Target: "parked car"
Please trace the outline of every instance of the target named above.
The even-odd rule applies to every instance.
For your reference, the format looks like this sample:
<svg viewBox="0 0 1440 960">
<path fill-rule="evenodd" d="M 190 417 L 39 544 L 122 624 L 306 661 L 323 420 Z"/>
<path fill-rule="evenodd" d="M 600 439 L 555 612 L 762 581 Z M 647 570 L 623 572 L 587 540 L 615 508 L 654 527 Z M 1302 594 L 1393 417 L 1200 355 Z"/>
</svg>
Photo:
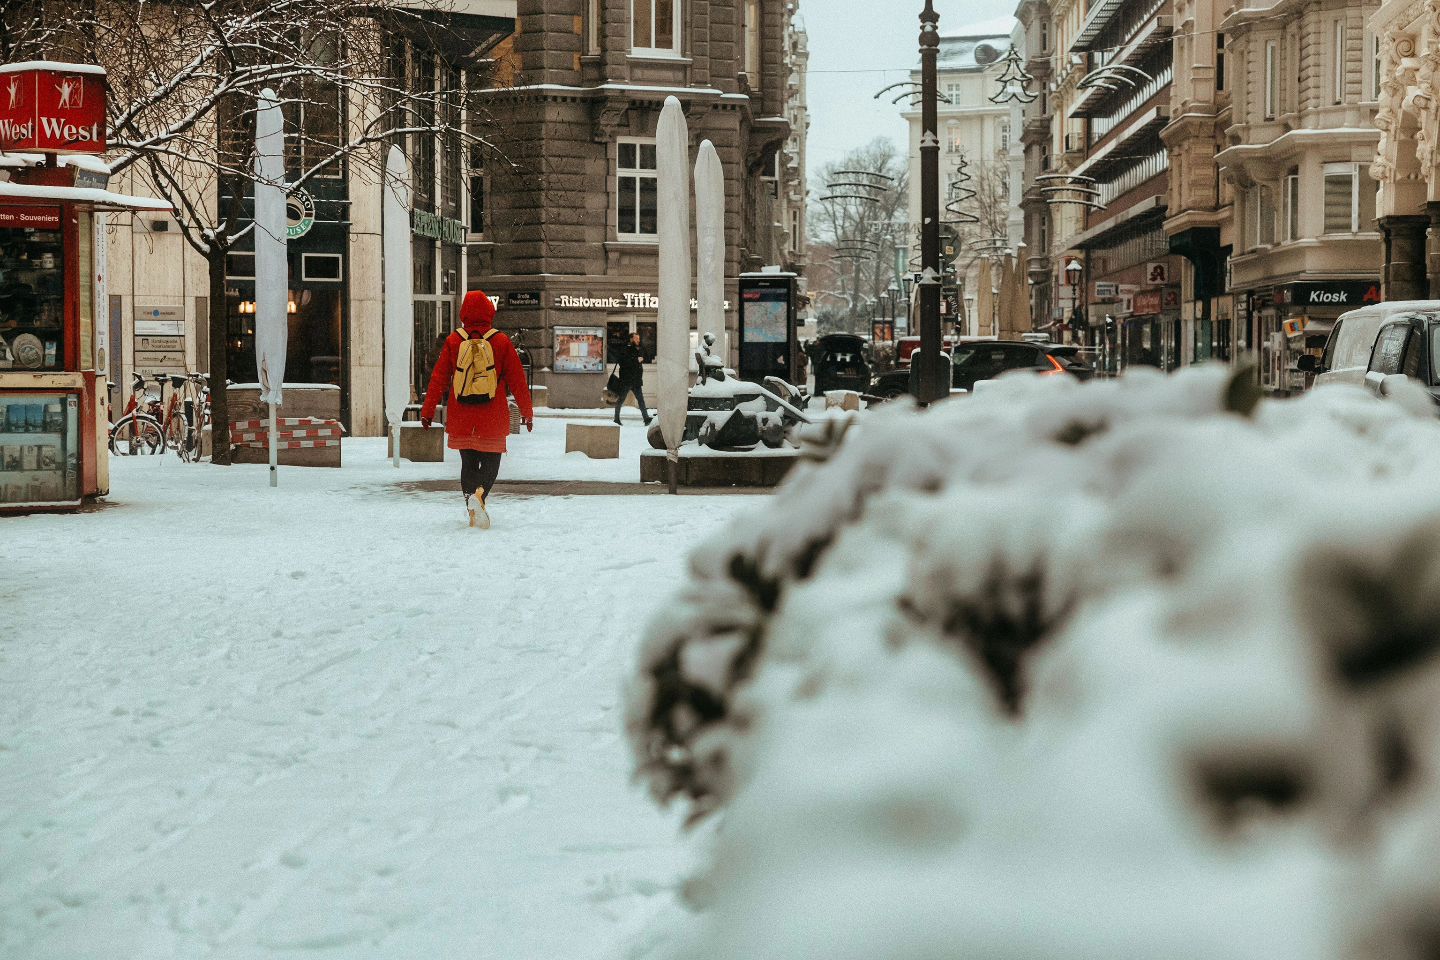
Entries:
<svg viewBox="0 0 1440 960">
<path fill-rule="evenodd" d="M 869 365 L 865 358 L 866 339 L 850 334 L 829 334 L 818 339 L 815 344 L 813 369 L 816 395 L 835 390 L 849 390 L 863 392 L 867 389 L 871 379 Z"/>
<path fill-rule="evenodd" d="M 972 390 L 977 381 L 993 379 L 1004 373 L 1017 370 L 1028 370 L 1041 375 L 1069 375 L 1086 381 L 1094 375 L 1094 369 L 1080 357 L 1080 348 L 1068 345 L 995 340 L 968 343 L 958 347 L 952 357 L 952 388 Z M 890 399 L 910 393 L 910 377 L 908 369 L 885 374 L 873 381 L 869 391 L 870 395 Z"/>
<path fill-rule="evenodd" d="M 1440 315 L 1440 301 L 1397 301 L 1364 306 L 1342 314 L 1329 335 L 1323 354 L 1319 359 L 1308 355 L 1298 358 L 1297 367 L 1301 372 L 1315 373 L 1315 386 L 1343 383 L 1359 386 L 1365 383 L 1373 349 L 1380 329 L 1388 320 L 1409 315 L 1425 316 Z"/>
<path fill-rule="evenodd" d="M 921 338 L 917 336 L 907 336 L 896 339 L 896 363 L 902 367 L 908 367 L 912 355 L 920 346 Z M 944 350 L 951 353 L 957 345 L 957 340 L 952 336 L 945 336 L 942 341 Z"/>
<path fill-rule="evenodd" d="M 1365 385 L 1378 396 L 1385 396 L 1392 392 L 1397 382 L 1414 381 L 1425 387 L 1440 407 L 1440 313 L 1421 314 L 1413 312 L 1383 324 L 1376 338 L 1364 378 Z"/>
</svg>

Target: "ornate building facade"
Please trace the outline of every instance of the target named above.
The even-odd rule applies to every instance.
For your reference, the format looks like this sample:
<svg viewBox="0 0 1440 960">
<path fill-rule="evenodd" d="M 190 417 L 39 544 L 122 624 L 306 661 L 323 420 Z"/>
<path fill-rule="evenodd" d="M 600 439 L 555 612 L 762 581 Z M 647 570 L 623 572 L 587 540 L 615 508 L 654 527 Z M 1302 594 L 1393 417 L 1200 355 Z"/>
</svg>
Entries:
<svg viewBox="0 0 1440 960">
<path fill-rule="evenodd" d="M 1433 235 L 1440 235 L 1440 3 L 1435 0 L 1391 0 L 1380 5 L 1371 19 L 1369 32 L 1375 84 L 1379 92 L 1375 123 L 1381 134 L 1370 172 L 1379 185 L 1377 207 L 1383 242 L 1383 286 L 1386 300 L 1404 300 L 1440 297 L 1440 253 Z"/>
</svg>

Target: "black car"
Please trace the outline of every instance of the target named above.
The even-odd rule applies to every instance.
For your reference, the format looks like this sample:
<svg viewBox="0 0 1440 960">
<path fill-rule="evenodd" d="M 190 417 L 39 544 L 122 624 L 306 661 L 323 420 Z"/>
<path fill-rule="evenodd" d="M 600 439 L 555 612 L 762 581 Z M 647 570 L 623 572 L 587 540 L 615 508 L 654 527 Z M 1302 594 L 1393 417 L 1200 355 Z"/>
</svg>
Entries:
<svg viewBox="0 0 1440 960">
<path fill-rule="evenodd" d="M 870 369 L 865 357 L 866 341 L 861 337 L 850 334 L 830 334 L 819 338 L 815 343 L 813 368 L 816 394 L 834 390 L 850 390 L 864 393 L 870 384 Z"/>
<path fill-rule="evenodd" d="M 1398 378 L 1405 378 L 1426 388 L 1435 402 L 1440 405 L 1440 318 L 1418 314 L 1398 318 L 1382 326 L 1375 340 L 1365 378 L 1366 385 L 1379 396 L 1387 395 Z"/>
<path fill-rule="evenodd" d="M 972 391 L 977 381 L 993 379 L 1003 373 L 1016 370 L 1028 370 L 1041 375 L 1069 375 L 1081 380 L 1089 380 L 1095 371 L 1083 358 L 1079 346 L 1015 341 L 980 341 L 962 345 L 955 350 L 952 359 L 952 388 Z M 885 374 L 872 381 L 869 395 L 892 399 L 910 392 L 910 377 L 908 369 Z"/>
</svg>

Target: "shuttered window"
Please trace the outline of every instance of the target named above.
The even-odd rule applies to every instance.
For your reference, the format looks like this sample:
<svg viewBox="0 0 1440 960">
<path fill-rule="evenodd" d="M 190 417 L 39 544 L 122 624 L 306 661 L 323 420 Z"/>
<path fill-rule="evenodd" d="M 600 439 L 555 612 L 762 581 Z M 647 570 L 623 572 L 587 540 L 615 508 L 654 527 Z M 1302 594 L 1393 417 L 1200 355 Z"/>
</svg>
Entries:
<svg viewBox="0 0 1440 960">
<path fill-rule="evenodd" d="M 1327 167 L 1324 179 L 1324 233 L 1329 234 L 1355 232 L 1355 172 L 1353 168 L 1340 171 Z"/>
</svg>

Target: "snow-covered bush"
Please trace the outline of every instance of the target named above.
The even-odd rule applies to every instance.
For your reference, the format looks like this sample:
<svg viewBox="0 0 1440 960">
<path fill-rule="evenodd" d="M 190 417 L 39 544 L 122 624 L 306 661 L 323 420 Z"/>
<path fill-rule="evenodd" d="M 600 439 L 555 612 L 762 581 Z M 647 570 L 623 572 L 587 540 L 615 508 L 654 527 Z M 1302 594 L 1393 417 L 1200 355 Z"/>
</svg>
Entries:
<svg viewBox="0 0 1440 960">
<path fill-rule="evenodd" d="M 1440 426 L 1413 397 L 1386 404 L 1351 389 L 1322 390 L 1296 401 L 1262 402 L 1219 368 L 1082 386 L 1063 379 L 1014 379 L 922 414 L 900 407 L 867 415 L 825 462 L 805 467 L 765 505 L 694 554 L 689 587 L 648 633 L 631 693 L 628 720 L 641 774 L 659 800 L 685 802 L 697 821 L 724 809 L 707 873 L 692 886 L 699 915 L 675 955 L 691 960 L 1075 960 L 1422 959 L 1440 950 L 1440 508 Z"/>
</svg>

